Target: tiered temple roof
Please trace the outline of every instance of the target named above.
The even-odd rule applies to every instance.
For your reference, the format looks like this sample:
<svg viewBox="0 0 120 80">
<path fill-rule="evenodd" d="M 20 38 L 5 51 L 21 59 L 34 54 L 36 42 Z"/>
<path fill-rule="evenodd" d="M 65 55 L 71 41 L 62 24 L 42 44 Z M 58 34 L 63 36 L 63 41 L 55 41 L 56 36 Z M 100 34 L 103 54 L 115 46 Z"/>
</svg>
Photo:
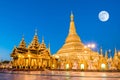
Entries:
<svg viewBox="0 0 120 80">
<path fill-rule="evenodd" d="M 31 42 L 28 46 L 26 46 L 26 42 L 24 41 L 24 37 L 22 37 L 22 41 L 21 39 L 20 43 L 18 47 L 14 47 L 13 51 L 11 55 L 11 57 L 16 56 L 13 54 L 28 54 L 30 53 L 33 54 L 31 53 L 36 54 L 42 54 L 42 52 L 47 51 L 49 54 L 50 55 L 49 51 L 50 52 L 49 48 L 47 48 L 45 42 L 44 44 L 44 39 L 42 39 L 42 43 L 40 44 L 37 34 L 37 31 L 35 31 L 35 34 L 32 41 Z"/>
</svg>

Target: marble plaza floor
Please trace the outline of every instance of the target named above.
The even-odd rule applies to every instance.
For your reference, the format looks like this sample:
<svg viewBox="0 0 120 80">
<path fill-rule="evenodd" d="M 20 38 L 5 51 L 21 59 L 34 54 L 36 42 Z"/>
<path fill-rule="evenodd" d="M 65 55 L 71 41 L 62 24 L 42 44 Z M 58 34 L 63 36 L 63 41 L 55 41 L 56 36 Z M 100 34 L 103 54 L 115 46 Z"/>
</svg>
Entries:
<svg viewBox="0 0 120 80">
<path fill-rule="evenodd" d="M 1 72 L 0 75 L 0 80 L 120 80 L 120 72 L 84 72 L 68 71 L 17 71 L 11 72 L 13 71 L 8 71 L 6 72 Z"/>
</svg>

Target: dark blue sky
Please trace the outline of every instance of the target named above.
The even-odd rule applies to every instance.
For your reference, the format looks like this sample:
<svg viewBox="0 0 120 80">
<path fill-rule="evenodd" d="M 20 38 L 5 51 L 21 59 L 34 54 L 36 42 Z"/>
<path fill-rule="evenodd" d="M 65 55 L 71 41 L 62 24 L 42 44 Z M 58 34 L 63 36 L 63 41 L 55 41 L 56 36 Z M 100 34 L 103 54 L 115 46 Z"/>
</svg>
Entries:
<svg viewBox="0 0 120 80">
<path fill-rule="evenodd" d="M 0 0 L 0 59 L 10 59 L 10 53 L 11 53 L 14 46 L 14 45 L 18 46 L 23 34 L 24 34 L 25 40 L 27 44 L 28 45 L 31 41 L 34 35 L 34 32 L 37 27 L 39 39 L 40 43 L 43 35 L 47 46 L 50 41 L 51 47 L 51 51 L 52 53 L 56 53 L 58 49 L 60 49 L 64 43 L 65 39 L 67 36 L 69 30 L 70 16 L 71 11 L 73 11 L 75 19 L 75 23 L 78 35 L 79 35 L 83 43 L 88 44 L 86 43 L 91 43 L 93 42 L 97 44 L 97 46 L 96 50 L 98 50 L 102 45 L 103 51 L 110 49 L 113 50 L 115 46 L 119 51 L 120 49 L 120 22 L 120 0 Z M 106 22 L 102 22 L 98 19 L 98 15 L 101 10 L 105 10 L 109 12 L 110 16 L 109 20 Z"/>
</svg>

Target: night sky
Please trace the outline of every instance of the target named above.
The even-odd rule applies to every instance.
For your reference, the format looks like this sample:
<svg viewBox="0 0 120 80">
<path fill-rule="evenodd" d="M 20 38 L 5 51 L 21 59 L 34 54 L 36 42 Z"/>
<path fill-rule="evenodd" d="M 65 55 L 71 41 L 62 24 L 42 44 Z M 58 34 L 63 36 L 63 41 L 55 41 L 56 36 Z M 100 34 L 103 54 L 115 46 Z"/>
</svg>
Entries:
<svg viewBox="0 0 120 80">
<path fill-rule="evenodd" d="M 44 37 L 46 45 L 47 47 L 50 42 L 51 48 L 51 53 L 53 54 L 57 52 L 62 46 L 68 34 L 70 22 L 70 17 L 71 11 L 73 12 L 76 29 L 77 32 L 80 37 L 82 42 L 85 44 L 91 43 L 95 43 L 96 45 L 95 51 L 99 51 L 100 46 L 101 47 L 103 48 L 103 52 L 106 50 L 111 49 L 113 54 L 115 46 L 117 50 L 120 50 L 120 22 L 120 0 L 0 0 L 0 61 L 1 59 L 6 60 L 4 59 L 10 60 L 10 55 L 14 47 L 14 46 L 18 46 L 22 38 L 22 35 L 24 35 L 25 40 L 28 46 L 33 38 L 35 31 L 36 28 L 38 31 L 39 42 L 41 43 L 43 35 Z M 98 17 L 99 12 L 103 10 L 109 12 L 110 17 L 108 21 L 104 22 L 100 21 Z"/>
</svg>

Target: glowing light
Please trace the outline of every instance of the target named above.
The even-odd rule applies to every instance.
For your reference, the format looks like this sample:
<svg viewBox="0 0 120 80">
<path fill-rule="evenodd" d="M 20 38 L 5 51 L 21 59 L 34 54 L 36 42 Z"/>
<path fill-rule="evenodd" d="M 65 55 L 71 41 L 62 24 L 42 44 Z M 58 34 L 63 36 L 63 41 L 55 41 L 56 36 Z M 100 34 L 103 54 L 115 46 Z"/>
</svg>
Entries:
<svg viewBox="0 0 120 80">
<path fill-rule="evenodd" d="M 95 48 L 95 44 L 91 44 L 91 47 L 94 48 Z"/>
<path fill-rule="evenodd" d="M 30 55 L 27 56 L 30 57 Z"/>
<path fill-rule="evenodd" d="M 86 46 L 91 47 L 91 45 L 89 44 Z"/>
<path fill-rule="evenodd" d="M 60 57 L 56 55 L 55 57 L 58 58 Z"/>
<path fill-rule="evenodd" d="M 55 67 L 53 63 L 52 67 L 54 68 Z"/>
<path fill-rule="evenodd" d="M 21 55 L 18 56 L 21 57 Z"/>
<path fill-rule="evenodd" d="M 102 64 L 101 65 L 101 69 L 105 69 L 106 65 L 104 63 Z"/>
<path fill-rule="evenodd" d="M 69 64 L 66 64 L 66 69 L 69 69 Z"/>
<path fill-rule="evenodd" d="M 84 48 L 87 48 L 87 46 L 84 46 Z"/>
<path fill-rule="evenodd" d="M 83 71 L 84 69 L 84 64 L 80 64 L 82 65 L 80 66 Z"/>
<path fill-rule="evenodd" d="M 97 46 L 93 43 L 89 44 L 86 46 L 90 48 L 95 48 Z"/>
</svg>

